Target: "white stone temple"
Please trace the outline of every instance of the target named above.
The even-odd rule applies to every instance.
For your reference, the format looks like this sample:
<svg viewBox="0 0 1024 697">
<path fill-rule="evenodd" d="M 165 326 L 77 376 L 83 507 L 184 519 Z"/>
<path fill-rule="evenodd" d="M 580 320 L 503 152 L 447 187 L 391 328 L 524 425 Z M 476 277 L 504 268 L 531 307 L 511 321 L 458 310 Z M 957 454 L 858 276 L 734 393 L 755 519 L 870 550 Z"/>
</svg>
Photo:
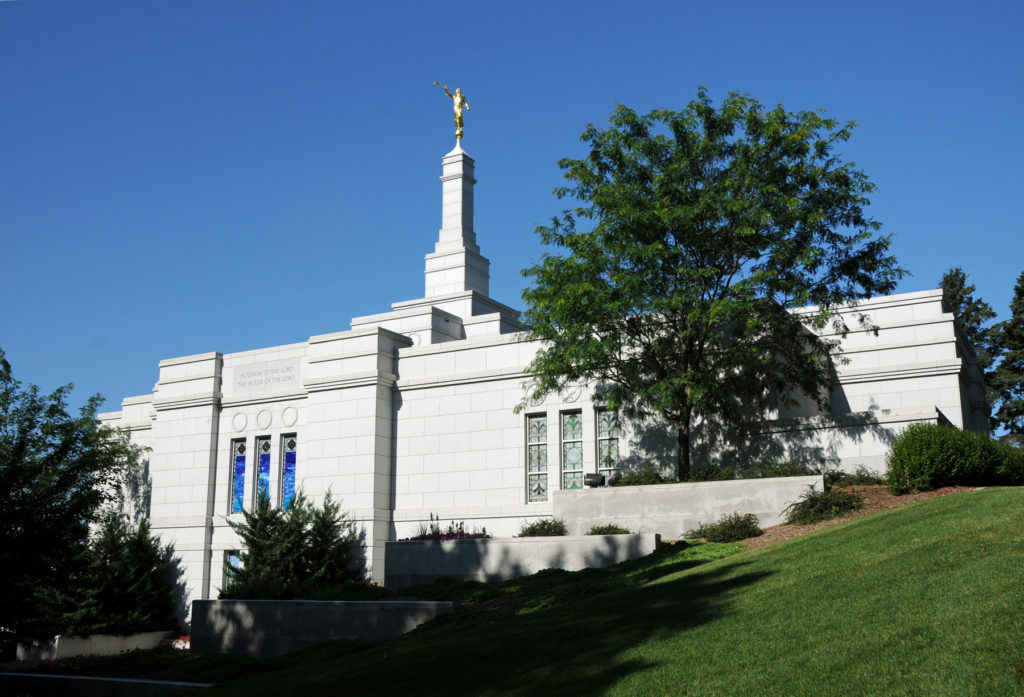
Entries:
<svg viewBox="0 0 1024 697">
<path fill-rule="evenodd" d="M 133 441 L 149 448 L 151 529 L 182 558 L 190 600 L 218 597 L 227 557 L 240 547 L 229 525 L 265 491 L 274 505 L 287 507 L 298 489 L 317 504 L 329 489 L 364 532 L 368 570 L 375 579 L 384 579 L 384 542 L 411 535 L 432 515 L 485 528 L 494 536 L 513 535 L 524 521 L 552 515 L 552 498 L 560 489 L 581 487 L 584 474 L 675 463 L 674 435 L 665 423 L 621 423 L 594 400 L 594 389 L 585 385 L 516 410 L 524 398 L 525 370 L 537 348 L 518 334 L 518 311 L 489 297 L 489 262 L 480 252 L 473 225 L 474 161 L 458 145 L 442 159 L 442 226 L 432 253 L 426 254 L 424 298 L 393 303 L 390 312 L 354 318 L 348 330 L 312 337 L 293 344 L 229 354 L 214 352 L 162 360 L 153 393 L 123 399 L 121 410 L 100 415 L 104 424 L 129 430 Z M 708 434 L 695 448 L 695 462 L 748 457 L 798 460 L 817 467 L 882 469 L 890 438 L 910 423 L 946 421 L 967 429 L 986 430 L 983 389 L 974 354 L 945 308 L 940 290 L 888 296 L 860 303 L 856 311 L 867 313 L 879 331 L 851 331 L 842 344 L 847 363 L 838 367 L 841 385 L 832 393 L 833 414 L 825 415 L 810 406 L 767 415 L 755 435 L 736 445 Z M 680 531 L 658 531 L 673 539 Z"/>
</svg>

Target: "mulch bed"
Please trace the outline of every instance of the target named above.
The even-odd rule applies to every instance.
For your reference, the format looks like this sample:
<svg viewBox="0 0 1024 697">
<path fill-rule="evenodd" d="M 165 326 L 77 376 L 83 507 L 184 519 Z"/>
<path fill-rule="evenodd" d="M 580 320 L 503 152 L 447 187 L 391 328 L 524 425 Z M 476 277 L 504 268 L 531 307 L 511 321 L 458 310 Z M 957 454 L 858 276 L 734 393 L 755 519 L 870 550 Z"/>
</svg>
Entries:
<svg viewBox="0 0 1024 697">
<path fill-rule="evenodd" d="M 921 501 L 974 490 L 973 487 L 956 486 L 946 487 L 932 491 L 909 494 L 898 496 L 891 494 L 884 485 L 846 487 L 844 490 L 860 494 L 863 498 L 864 504 L 862 508 L 835 519 L 804 525 L 779 525 L 763 529 L 765 534 L 741 541 L 746 550 L 753 550 L 824 528 L 842 521 L 871 513 Z"/>
</svg>

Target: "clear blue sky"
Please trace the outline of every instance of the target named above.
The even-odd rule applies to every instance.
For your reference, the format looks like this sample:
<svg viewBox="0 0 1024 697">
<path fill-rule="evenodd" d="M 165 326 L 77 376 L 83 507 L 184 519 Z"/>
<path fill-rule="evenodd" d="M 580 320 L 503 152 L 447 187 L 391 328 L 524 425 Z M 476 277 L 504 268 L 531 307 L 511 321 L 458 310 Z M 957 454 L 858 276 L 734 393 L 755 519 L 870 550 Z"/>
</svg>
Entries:
<svg viewBox="0 0 1024 697">
<path fill-rule="evenodd" d="M 462 87 L 469 101 L 464 148 L 477 160 L 476 228 L 483 253 L 491 259 L 491 296 L 521 309 L 521 271 L 542 253 L 532 229 L 561 210 L 551 190 L 561 182 L 557 159 L 584 153 L 578 135 L 588 123 L 603 124 L 619 102 L 641 111 L 682 107 L 705 84 L 716 101 L 733 90 L 794 110 L 819 109 L 859 125 L 841 154 L 857 163 L 878 186 L 870 213 L 895 235 L 894 253 L 911 273 L 899 290 L 933 289 L 946 268 L 961 265 L 1002 318 L 1024 261 L 1024 144 L 1024 2 L 855 2 L 376 2 L 224 0 L 96 1 L 0 0 L 0 293 L 0 342 L 19 379 L 49 389 L 73 380 L 76 405 L 96 391 L 108 398 L 105 409 L 118 409 L 122 397 L 151 391 L 161 358 L 211 351 L 232 352 L 305 340 L 311 335 L 348 329 L 350 317 L 386 311 L 391 303 L 423 295 L 423 255 L 431 251 L 440 225 L 440 159 L 453 145 L 450 103 L 432 81 Z"/>
</svg>

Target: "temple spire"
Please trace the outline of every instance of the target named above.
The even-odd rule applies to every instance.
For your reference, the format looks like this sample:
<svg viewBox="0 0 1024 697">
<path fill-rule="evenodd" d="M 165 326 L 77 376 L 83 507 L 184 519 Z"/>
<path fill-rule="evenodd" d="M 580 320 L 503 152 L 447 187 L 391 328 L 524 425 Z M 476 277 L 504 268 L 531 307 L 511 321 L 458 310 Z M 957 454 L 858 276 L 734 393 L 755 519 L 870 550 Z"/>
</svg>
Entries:
<svg viewBox="0 0 1024 697">
<path fill-rule="evenodd" d="M 489 261 L 480 254 L 473 225 L 473 210 L 474 160 L 461 149 L 461 140 L 457 140 L 455 148 L 444 156 L 442 163 L 442 225 L 434 252 L 426 256 L 426 298 L 470 291 L 475 291 L 487 297 L 489 290 Z"/>
</svg>

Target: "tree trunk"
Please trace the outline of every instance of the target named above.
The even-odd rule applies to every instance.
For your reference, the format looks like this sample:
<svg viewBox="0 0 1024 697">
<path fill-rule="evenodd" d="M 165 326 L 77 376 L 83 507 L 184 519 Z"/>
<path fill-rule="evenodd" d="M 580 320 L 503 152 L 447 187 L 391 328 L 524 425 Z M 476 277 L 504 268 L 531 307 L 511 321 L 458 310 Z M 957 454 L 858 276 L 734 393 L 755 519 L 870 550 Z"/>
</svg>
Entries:
<svg viewBox="0 0 1024 697">
<path fill-rule="evenodd" d="M 689 477 L 691 465 L 690 444 L 690 427 L 689 418 L 683 417 L 678 421 L 677 442 L 677 469 L 676 476 L 681 482 Z"/>
</svg>

